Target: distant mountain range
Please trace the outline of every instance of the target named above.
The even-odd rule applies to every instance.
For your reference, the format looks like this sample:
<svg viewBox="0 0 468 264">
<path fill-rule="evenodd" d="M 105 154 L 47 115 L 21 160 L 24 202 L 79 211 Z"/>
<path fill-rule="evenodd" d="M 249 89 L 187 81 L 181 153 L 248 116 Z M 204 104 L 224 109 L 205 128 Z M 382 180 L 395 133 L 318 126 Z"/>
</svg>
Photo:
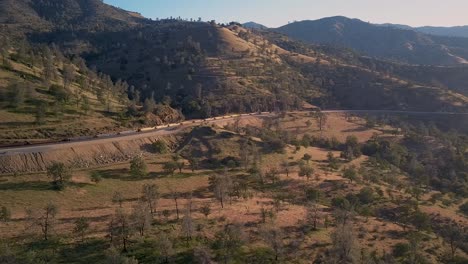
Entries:
<svg viewBox="0 0 468 264">
<path fill-rule="evenodd" d="M 343 47 L 351 48 L 363 54 L 411 64 L 428 64 L 449 65 L 464 64 L 468 63 L 468 38 L 461 38 L 437 36 L 422 33 L 415 30 L 408 30 L 408 26 L 396 25 L 388 26 L 384 27 L 380 25 L 371 24 L 357 19 L 351 19 L 346 17 L 338 16 L 311 21 L 310 20 L 291 23 L 273 30 L 284 34 L 294 39 L 314 44 L 325 44 Z"/>
<path fill-rule="evenodd" d="M 412 30 L 426 34 L 428 34 L 438 36 L 459 37 L 468 38 L 468 26 L 443 27 L 426 26 L 422 27 L 413 27 L 405 25 L 397 24 L 390 24 L 386 23 L 388 24 L 382 24 L 382 26 L 386 26 L 403 29 Z"/>
</svg>

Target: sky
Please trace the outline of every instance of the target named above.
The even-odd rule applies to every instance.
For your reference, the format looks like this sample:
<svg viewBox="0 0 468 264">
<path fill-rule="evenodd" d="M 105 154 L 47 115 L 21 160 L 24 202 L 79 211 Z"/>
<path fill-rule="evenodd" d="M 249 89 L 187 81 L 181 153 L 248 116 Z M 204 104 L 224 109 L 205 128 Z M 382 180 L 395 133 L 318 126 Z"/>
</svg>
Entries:
<svg viewBox="0 0 468 264">
<path fill-rule="evenodd" d="M 385 23 L 404 24 L 412 26 L 447 26 L 468 25 L 468 0 L 331 0 L 197 0 L 103 0 L 107 3 L 127 10 L 139 12 L 145 17 L 154 19 L 171 17 L 194 18 L 200 17 L 205 21 L 214 19 L 218 22 L 225 22 L 236 21 L 242 23 L 252 21 L 263 24 L 269 27 L 278 27 L 294 21 L 319 19 L 325 17 L 340 15 L 352 18 L 358 18 L 364 21 L 374 23 Z"/>
</svg>

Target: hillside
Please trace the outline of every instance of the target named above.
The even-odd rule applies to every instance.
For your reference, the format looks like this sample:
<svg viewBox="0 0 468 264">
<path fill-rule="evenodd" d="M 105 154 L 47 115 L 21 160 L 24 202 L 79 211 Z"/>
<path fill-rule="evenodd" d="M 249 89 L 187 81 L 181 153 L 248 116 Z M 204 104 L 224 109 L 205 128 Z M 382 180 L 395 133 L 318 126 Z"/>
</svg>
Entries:
<svg viewBox="0 0 468 264">
<path fill-rule="evenodd" d="M 265 111 L 284 111 L 301 108 L 307 102 L 326 108 L 377 109 L 401 109 L 425 111 L 465 111 L 468 99 L 463 95 L 444 89 L 436 83 L 417 80 L 415 84 L 393 72 L 378 69 L 360 61 L 359 56 L 342 49 L 302 44 L 280 35 L 254 31 L 233 23 L 226 25 L 170 19 L 154 21 L 144 19 L 133 13 L 106 5 L 99 1 L 85 1 L 71 0 L 58 3 L 54 1 L 43 1 L 33 2 L 22 0 L 13 2 L 5 1 L 1 4 L 13 5 L 11 10 L 26 9 L 20 15 L 14 11 L 0 10 L 0 17 L 8 17 L 5 29 L 17 28 L 16 37 L 4 38 L 12 43 L 25 43 L 34 49 L 48 43 L 53 43 L 67 61 L 83 57 L 84 66 L 110 76 L 111 82 L 122 84 L 122 99 L 119 110 L 113 114 L 113 119 L 127 127 L 159 124 L 180 119 L 182 114 L 187 118 L 202 118 L 230 113 Z M 44 137 L 32 131 L 14 136 L 4 136 L 12 139 L 39 138 Z M 77 133 L 60 133 L 52 134 L 59 138 L 66 138 Z M 77 134 L 94 135 L 94 130 Z M 61 9 L 59 17 L 51 10 Z M 35 21 L 33 31 L 29 21 Z M 15 72 L 17 78 L 21 78 L 21 72 Z M 106 126 L 109 131 L 116 126 Z M 368 94 L 364 100 L 360 94 Z M 36 74 L 35 78 L 44 79 Z"/>
<path fill-rule="evenodd" d="M 465 227 L 468 223 L 466 212 L 466 162 L 460 152 L 467 142 L 463 135 L 454 133 L 447 134 L 425 123 L 401 122 L 393 127 L 384 123 L 385 117 L 375 119 L 379 125 L 359 117 L 339 114 L 327 115 L 325 124 L 320 130 L 319 117 L 306 112 L 263 119 L 235 120 L 223 126 L 201 126 L 181 134 L 179 138 L 160 137 L 130 142 L 97 145 L 88 150 L 79 148 L 57 153 L 67 160 L 74 156 L 91 159 L 103 152 L 123 150 L 136 153 L 119 163 L 81 170 L 74 166 L 65 167 L 69 176 L 60 190 L 46 173 L 3 175 L 0 183 L 2 212 L 7 212 L 0 223 L 1 241 L 0 259 L 8 263 L 111 263 L 117 259 L 119 263 L 202 263 L 206 262 L 249 263 L 309 263 L 313 262 L 340 263 L 342 248 L 349 248 L 348 263 L 374 262 L 401 263 L 417 258 L 419 263 L 465 263 L 468 256 Z M 50 158 L 56 151 L 42 154 L 44 161 L 53 164 Z M 49 229 L 41 229 L 45 222 Z"/>
<path fill-rule="evenodd" d="M 292 38 L 310 43 L 324 44 L 328 44 L 351 48 L 364 54 L 377 57 L 413 64 L 425 64 L 446 65 L 463 64 L 468 61 L 468 56 L 466 52 L 468 49 L 468 40 L 459 38 L 435 37 L 411 30 L 402 29 L 393 27 L 384 27 L 364 22 L 357 19 L 351 19 L 344 17 L 331 17 L 313 21 L 303 21 L 292 23 L 276 29 L 276 31 L 286 34 Z"/>
<path fill-rule="evenodd" d="M 429 26 L 417 27 L 413 27 L 405 25 L 393 24 L 381 24 L 384 26 L 388 26 L 397 28 L 413 30 L 426 34 L 439 36 L 454 37 L 460 37 L 467 38 L 468 36 L 468 26 L 461 26 L 445 27 Z"/>
<path fill-rule="evenodd" d="M 264 30 L 269 28 L 261 24 L 251 21 L 252 22 L 247 22 L 242 24 L 243 27 L 251 29 Z"/>
<path fill-rule="evenodd" d="M 144 21 L 140 15 L 113 7 L 104 3 L 100 0 L 66 0 L 62 1 L 46 0 L 1 0 L 0 4 L 2 12 L 0 12 L 0 23 L 4 25 L 3 30 L 8 30 L 8 33 L 16 35 L 23 33 L 34 33 L 56 31 L 78 31 L 85 30 L 88 32 L 93 32 L 101 30 L 115 30 L 129 27 Z"/>
</svg>

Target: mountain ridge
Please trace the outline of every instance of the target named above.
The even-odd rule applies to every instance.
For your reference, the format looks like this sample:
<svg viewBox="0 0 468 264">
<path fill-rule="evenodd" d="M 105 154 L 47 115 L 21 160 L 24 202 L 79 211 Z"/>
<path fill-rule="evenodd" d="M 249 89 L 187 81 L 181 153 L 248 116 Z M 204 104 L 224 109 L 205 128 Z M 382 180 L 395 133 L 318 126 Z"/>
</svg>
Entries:
<svg viewBox="0 0 468 264">
<path fill-rule="evenodd" d="M 468 56 L 466 53 L 468 46 L 464 39 L 458 39 L 439 37 L 435 37 L 411 30 L 391 27 L 384 27 L 365 22 L 358 19 L 352 19 L 341 16 L 325 18 L 317 20 L 308 20 L 291 23 L 273 30 L 287 35 L 292 38 L 310 43 L 335 45 L 352 48 L 364 54 L 377 57 L 413 64 L 428 64 L 453 65 L 466 63 Z"/>
</svg>

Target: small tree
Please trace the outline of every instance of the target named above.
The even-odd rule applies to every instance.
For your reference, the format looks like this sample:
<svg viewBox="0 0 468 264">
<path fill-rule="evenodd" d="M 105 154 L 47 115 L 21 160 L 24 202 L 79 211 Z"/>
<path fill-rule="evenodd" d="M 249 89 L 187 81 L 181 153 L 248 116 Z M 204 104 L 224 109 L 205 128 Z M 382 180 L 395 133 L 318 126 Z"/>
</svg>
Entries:
<svg viewBox="0 0 468 264">
<path fill-rule="evenodd" d="M 52 184 L 55 189 L 59 190 L 63 190 L 71 178 L 72 177 L 71 170 L 63 163 L 58 162 L 54 162 L 48 167 L 47 168 L 47 174 L 52 180 Z"/>
<path fill-rule="evenodd" d="M 122 193 L 117 191 L 113 193 L 112 202 L 120 205 L 119 206 L 121 209 L 123 204 L 124 198 L 124 197 Z"/>
<path fill-rule="evenodd" d="M 272 226 L 266 226 L 262 228 L 261 233 L 262 236 L 264 241 L 268 244 L 273 251 L 275 256 L 275 261 L 278 261 L 279 257 L 282 253 L 284 248 L 283 237 L 283 233 L 279 227 L 275 225 L 270 225 Z"/>
<path fill-rule="evenodd" d="M 306 177 L 308 181 L 311 178 L 314 173 L 314 169 L 311 166 L 306 164 L 302 164 L 300 167 L 299 176 L 302 177 Z"/>
<path fill-rule="evenodd" d="M 90 226 L 88 221 L 86 218 L 82 217 L 81 217 L 75 220 L 75 226 L 73 230 L 73 234 L 74 233 L 79 236 L 79 237 L 81 240 L 81 242 L 84 242 L 85 238 Z"/>
<path fill-rule="evenodd" d="M 213 248 L 219 261 L 223 261 L 225 263 L 229 263 L 240 251 L 245 242 L 245 234 L 242 229 L 242 226 L 238 224 L 227 224 L 224 229 L 216 233 Z"/>
<path fill-rule="evenodd" d="M 178 161 L 177 163 L 177 167 L 179 171 L 179 173 L 182 173 L 182 170 L 185 166 L 185 162 L 181 160 L 182 161 Z"/>
<path fill-rule="evenodd" d="M 176 171 L 178 167 L 178 163 L 174 161 L 170 161 L 165 163 L 164 162 L 163 169 L 167 175 L 168 174 L 173 175 L 175 171 Z"/>
<path fill-rule="evenodd" d="M 74 80 L 75 76 L 75 70 L 73 66 L 68 64 L 64 66 L 63 71 L 63 84 L 65 89 L 67 89 Z"/>
<path fill-rule="evenodd" d="M 156 246 L 157 246 L 157 249 L 161 255 L 164 259 L 164 263 L 169 263 L 169 257 L 173 254 L 174 250 L 173 248 L 173 244 L 169 236 L 164 233 L 160 233 L 162 234 L 160 235 Z"/>
<path fill-rule="evenodd" d="M 322 131 L 327 122 L 328 119 L 326 114 L 319 112 L 321 113 L 317 113 L 316 116 L 315 115 L 319 128 L 319 130 Z"/>
<path fill-rule="evenodd" d="M 465 202 L 465 203 L 459 206 L 459 208 L 460 212 L 464 214 L 466 216 L 468 216 L 468 202 Z"/>
<path fill-rule="evenodd" d="M 189 160 L 190 167 L 193 173 L 194 172 L 199 168 L 199 162 L 200 162 L 199 158 L 193 157 L 192 156 Z"/>
<path fill-rule="evenodd" d="M 147 206 L 142 202 L 138 202 L 133 208 L 132 212 L 130 216 L 130 220 L 132 224 L 133 227 L 139 232 L 140 236 L 144 236 L 145 232 L 151 225 L 151 215 L 149 211 L 147 210 Z"/>
<path fill-rule="evenodd" d="M 156 213 L 156 209 L 157 203 L 160 197 L 159 189 L 157 185 L 153 184 L 146 184 L 143 186 L 142 193 L 142 200 L 146 202 L 147 204 L 151 214 L 153 215 Z"/>
<path fill-rule="evenodd" d="M 121 244 L 123 252 L 127 252 L 128 241 L 130 237 L 131 233 L 131 226 L 129 216 L 123 212 L 122 208 L 118 208 L 115 214 L 112 218 L 109 224 L 109 233 L 112 243 L 116 243 Z"/>
<path fill-rule="evenodd" d="M 274 185 L 279 179 L 279 172 L 277 168 L 275 167 L 271 167 L 265 174 L 265 178 L 269 179 Z"/>
<path fill-rule="evenodd" d="M 55 204 L 49 203 L 39 211 L 27 210 L 27 219 L 31 222 L 32 226 L 39 226 L 44 240 L 48 241 L 50 234 L 54 228 L 56 223 L 55 218 L 58 212 L 58 208 Z"/>
<path fill-rule="evenodd" d="M 185 210 L 183 219 L 182 220 L 182 231 L 186 239 L 187 245 L 192 238 L 192 235 L 194 231 L 194 225 L 193 220 L 191 215 L 189 206 L 187 206 L 186 210 Z"/>
<path fill-rule="evenodd" d="M 211 208 L 209 203 L 204 204 L 200 209 L 200 212 L 207 218 L 209 216 L 211 212 Z"/>
<path fill-rule="evenodd" d="M 92 171 L 90 177 L 91 181 L 97 184 L 101 182 L 102 180 L 102 176 L 100 172 L 98 171 Z"/>
<path fill-rule="evenodd" d="M 286 176 L 289 177 L 290 169 L 290 165 L 289 161 L 285 160 L 284 159 L 281 163 L 281 167 L 283 168 L 284 173 L 286 173 Z"/>
<path fill-rule="evenodd" d="M 166 154 L 168 152 L 168 148 L 166 144 L 163 140 L 156 140 L 152 145 L 155 152 L 161 154 Z"/>
<path fill-rule="evenodd" d="M 232 180 L 229 175 L 225 174 L 221 174 L 223 175 L 218 175 L 210 177 L 210 188 L 213 192 L 215 197 L 220 203 L 222 208 L 224 208 L 224 203 L 228 194 L 230 191 L 232 187 Z"/>
<path fill-rule="evenodd" d="M 351 166 L 347 168 L 346 168 L 343 173 L 343 177 L 349 180 L 350 182 L 351 183 L 356 180 L 357 180 L 357 173 L 356 168 L 355 166 Z"/>
<path fill-rule="evenodd" d="M 147 166 L 144 160 L 141 156 L 135 156 L 130 163 L 130 172 L 133 177 L 141 178 L 146 176 L 147 174 Z"/>
<path fill-rule="evenodd" d="M 307 208 L 307 217 L 308 221 L 312 223 L 313 230 L 317 230 L 317 226 L 320 216 L 321 215 L 319 206 L 317 202 L 311 202 Z"/>
<path fill-rule="evenodd" d="M 6 222 L 10 220 L 11 218 L 11 213 L 10 209 L 6 208 L 8 207 L 2 206 L 0 210 L 0 221 Z"/>
<path fill-rule="evenodd" d="M 348 223 L 348 224 L 338 226 L 331 236 L 332 238 L 332 247 L 330 251 L 330 263 L 358 263 L 359 252 L 359 248 L 357 242 L 357 238 L 354 233 L 352 225 Z"/>
<path fill-rule="evenodd" d="M 338 161 L 336 157 L 333 156 L 335 155 L 331 152 L 328 152 L 327 156 L 328 164 L 329 162 L 329 167 L 332 169 L 338 169 Z"/>
<path fill-rule="evenodd" d="M 308 165 L 309 163 L 312 158 L 312 156 L 311 155 L 306 153 L 306 155 L 305 153 L 302 159 L 307 162 Z"/>
<path fill-rule="evenodd" d="M 106 263 L 113 264 L 138 264 L 138 260 L 133 257 L 127 257 L 121 254 L 115 247 L 111 247 L 111 248 L 107 250 L 105 255 L 106 259 Z"/>
<path fill-rule="evenodd" d="M 174 186 L 168 183 L 167 184 L 167 188 L 169 191 L 171 197 L 174 201 L 175 202 L 176 214 L 177 220 L 179 220 L 179 212 L 178 203 L 178 199 L 180 195 L 180 194 Z"/>
</svg>

